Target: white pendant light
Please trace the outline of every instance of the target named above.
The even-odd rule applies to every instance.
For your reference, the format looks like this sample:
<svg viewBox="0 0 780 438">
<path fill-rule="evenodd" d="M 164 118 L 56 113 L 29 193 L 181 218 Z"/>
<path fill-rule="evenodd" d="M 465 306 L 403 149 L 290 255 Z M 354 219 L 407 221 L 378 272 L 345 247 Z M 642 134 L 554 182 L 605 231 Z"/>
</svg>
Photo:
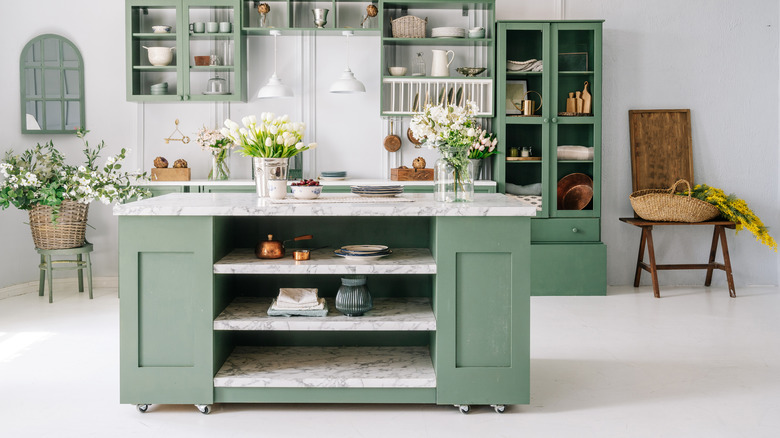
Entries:
<svg viewBox="0 0 780 438">
<path fill-rule="evenodd" d="M 266 85 L 259 90 L 257 97 L 262 99 L 267 98 L 280 98 L 293 97 L 293 92 L 291 88 L 284 85 L 278 77 L 276 72 L 277 64 L 277 37 L 282 33 L 278 30 L 271 30 L 269 33 L 274 36 L 274 72 Z"/>
<path fill-rule="evenodd" d="M 330 89 L 330 93 L 344 93 L 344 94 L 365 92 L 366 90 L 364 84 L 355 78 L 354 74 L 349 67 L 349 37 L 353 35 L 353 31 L 343 31 L 342 34 L 347 37 L 347 63 L 346 68 L 337 81 L 333 83 Z"/>
</svg>

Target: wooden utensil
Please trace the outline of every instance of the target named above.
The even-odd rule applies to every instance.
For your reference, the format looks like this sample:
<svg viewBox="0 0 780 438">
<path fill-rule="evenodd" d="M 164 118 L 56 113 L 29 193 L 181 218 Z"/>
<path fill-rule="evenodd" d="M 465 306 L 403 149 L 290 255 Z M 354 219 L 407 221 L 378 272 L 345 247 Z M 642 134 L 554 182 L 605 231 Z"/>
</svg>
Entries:
<svg viewBox="0 0 780 438">
<path fill-rule="evenodd" d="M 415 148 L 420 148 L 422 143 L 422 142 L 415 137 L 414 136 L 410 127 L 407 130 L 407 137 L 410 142 L 415 145 Z"/>
<path fill-rule="evenodd" d="M 390 122 L 390 134 L 386 136 L 384 140 L 383 145 L 386 150 L 390 152 L 394 152 L 398 151 L 401 147 L 401 138 L 394 134 L 394 127 L 392 119 Z"/>
<path fill-rule="evenodd" d="M 585 80 L 584 84 L 584 88 L 581 95 L 582 95 L 583 104 L 582 113 L 587 114 L 591 114 L 591 107 L 592 97 L 588 89 L 589 82 Z"/>
</svg>

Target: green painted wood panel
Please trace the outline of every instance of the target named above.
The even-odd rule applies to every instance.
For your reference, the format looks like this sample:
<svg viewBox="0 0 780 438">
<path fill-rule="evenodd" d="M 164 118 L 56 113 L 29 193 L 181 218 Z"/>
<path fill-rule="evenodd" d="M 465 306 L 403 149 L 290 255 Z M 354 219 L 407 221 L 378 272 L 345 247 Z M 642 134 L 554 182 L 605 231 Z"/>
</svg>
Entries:
<svg viewBox="0 0 780 438">
<path fill-rule="evenodd" d="M 212 321 L 213 317 L 213 219 L 209 217 L 119 217 L 120 345 L 120 402 L 125 403 L 211 403 L 213 399 L 212 379 L 214 374 Z"/>
<path fill-rule="evenodd" d="M 532 244 L 531 280 L 532 296 L 559 296 L 606 295 L 606 245 L 599 243 L 574 243 L 570 244 Z"/>
<path fill-rule="evenodd" d="M 215 402 L 236 403 L 383 403 L 436 403 L 436 390 L 432 388 L 215 388 Z"/>
<path fill-rule="evenodd" d="M 531 222 L 531 242 L 598 242 L 600 239 L 600 219 L 596 218 L 580 218 L 576 219 L 564 218 L 551 218 L 547 219 L 533 219 Z"/>
<path fill-rule="evenodd" d="M 506 404 L 529 403 L 529 349 L 530 239 L 530 218 L 506 217 L 438 217 L 433 225 L 432 243 L 437 264 L 437 273 L 434 283 L 434 310 L 437 320 L 437 329 L 433 346 L 434 364 L 437 376 L 437 404 Z"/>
</svg>

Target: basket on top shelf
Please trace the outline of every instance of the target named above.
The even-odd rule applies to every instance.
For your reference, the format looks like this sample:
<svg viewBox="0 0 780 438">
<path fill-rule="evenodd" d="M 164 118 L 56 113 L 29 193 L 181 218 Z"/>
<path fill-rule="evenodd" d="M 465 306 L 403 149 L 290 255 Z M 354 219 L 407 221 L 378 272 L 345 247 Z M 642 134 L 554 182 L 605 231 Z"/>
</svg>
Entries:
<svg viewBox="0 0 780 438">
<path fill-rule="evenodd" d="M 692 197 L 690 183 L 686 180 L 682 179 L 677 181 L 668 189 L 652 189 L 640 190 L 632 193 L 629 198 L 632 206 L 637 215 L 643 219 L 653 221 L 678 222 L 701 222 L 713 219 L 719 215 L 720 211 L 712 204 Z M 674 194 L 676 189 L 681 182 L 687 186 L 687 196 Z"/>
<path fill-rule="evenodd" d="M 427 17 L 424 19 L 411 15 L 407 15 L 396 19 L 391 19 L 392 36 L 395 38 L 425 38 L 426 34 Z"/>
</svg>

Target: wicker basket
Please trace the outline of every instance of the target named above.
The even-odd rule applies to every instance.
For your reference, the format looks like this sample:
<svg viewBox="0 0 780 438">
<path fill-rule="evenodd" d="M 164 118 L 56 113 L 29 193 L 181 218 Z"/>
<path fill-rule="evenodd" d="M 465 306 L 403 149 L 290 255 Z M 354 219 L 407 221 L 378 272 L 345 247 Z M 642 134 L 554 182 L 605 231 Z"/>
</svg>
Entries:
<svg viewBox="0 0 780 438">
<path fill-rule="evenodd" d="M 417 17 L 408 15 L 395 19 L 391 20 L 392 34 L 393 38 L 425 38 L 426 33 L 427 17 L 424 19 Z"/>
<path fill-rule="evenodd" d="M 56 221 L 52 222 L 52 207 L 39 205 L 32 208 L 29 212 L 30 225 L 33 239 L 36 248 L 45 250 L 76 248 L 84 245 L 88 210 L 89 205 L 68 200 L 64 200 L 59 208 L 59 214 Z"/>
<path fill-rule="evenodd" d="M 681 179 L 676 182 L 668 189 L 651 189 L 637 191 L 631 194 L 629 198 L 632 206 L 637 215 L 643 219 L 653 221 L 684 222 L 700 222 L 709 220 L 719 216 L 720 212 L 715 206 L 706 202 L 692 197 L 690 184 L 687 180 Z M 680 183 L 687 185 L 688 196 L 675 195 L 675 190 Z"/>
</svg>

